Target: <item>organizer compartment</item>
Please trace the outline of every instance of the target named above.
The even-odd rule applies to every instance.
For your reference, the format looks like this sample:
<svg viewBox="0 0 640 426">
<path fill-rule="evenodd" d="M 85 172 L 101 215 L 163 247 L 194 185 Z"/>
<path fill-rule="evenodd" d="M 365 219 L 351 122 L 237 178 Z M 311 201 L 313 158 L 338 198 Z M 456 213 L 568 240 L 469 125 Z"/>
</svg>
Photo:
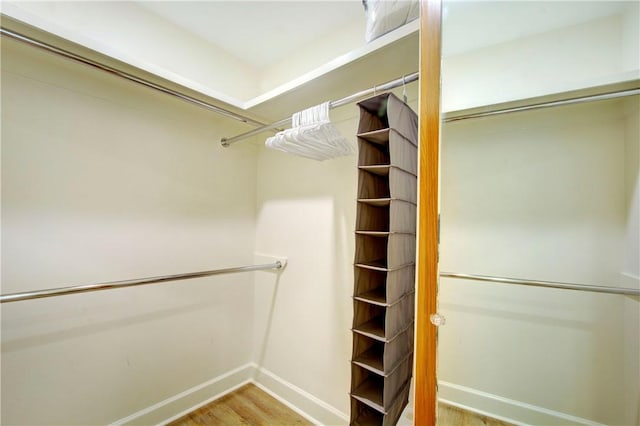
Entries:
<svg viewBox="0 0 640 426">
<path fill-rule="evenodd" d="M 392 129 L 385 129 L 364 133 L 358 134 L 359 146 L 359 166 L 392 165 L 417 176 L 417 146 L 415 142 L 407 139 L 398 132 Z"/>
<path fill-rule="evenodd" d="M 410 377 L 412 368 L 413 356 L 412 354 L 407 357 L 391 372 L 387 375 L 380 375 L 357 365 L 352 365 L 352 380 L 353 390 L 350 396 L 384 414 L 389 412 L 398 396 L 401 394 Z"/>
<path fill-rule="evenodd" d="M 358 164 L 362 166 L 385 165 L 390 165 L 391 160 L 389 146 L 387 138 L 387 132 L 383 131 L 382 135 L 385 140 L 378 142 L 374 142 L 375 139 L 365 136 L 369 134 L 362 134 L 362 136 L 358 136 Z M 376 134 L 380 132 L 372 132 Z"/>
<path fill-rule="evenodd" d="M 390 128 L 399 132 L 403 137 L 417 145 L 418 135 L 418 117 L 410 108 L 394 95 L 390 93 L 386 93 L 365 100 L 358 103 L 360 110 L 360 121 L 358 129 L 358 134 L 383 129 Z"/>
<path fill-rule="evenodd" d="M 361 367 L 380 375 L 388 375 L 413 352 L 413 332 L 414 328 L 412 323 L 403 331 L 388 342 L 384 342 L 359 334 L 354 334 L 353 345 L 353 363 Z"/>
<path fill-rule="evenodd" d="M 381 174 L 369 169 L 359 169 L 358 184 L 358 199 L 396 199 L 411 202 L 415 204 L 417 201 L 417 185 L 416 176 L 398 168 L 394 167 L 389 167 L 388 174 Z"/>
<path fill-rule="evenodd" d="M 389 342 L 413 323 L 414 303 L 414 293 L 409 293 L 392 305 L 388 306 L 383 306 L 354 299 L 354 311 L 353 332 L 384 342 Z"/>
<path fill-rule="evenodd" d="M 356 220 L 356 228 L 357 232 L 382 232 L 415 234 L 416 230 L 416 206 L 412 203 L 401 200 L 389 200 L 385 202 L 360 201 L 358 204 Z"/>
<path fill-rule="evenodd" d="M 351 424 L 361 426 L 395 426 L 404 408 L 407 405 L 410 388 L 410 383 L 408 381 L 400 393 L 389 409 L 384 413 L 375 409 L 353 397 L 351 399 Z"/>
<path fill-rule="evenodd" d="M 415 265 L 409 265 L 402 268 L 391 271 L 381 271 L 359 267 L 355 267 L 354 298 L 371 303 L 388 306 L 393 304 L 406 294 L 414 291 Z"/>
<path fill-rule="evenodd" d="M 415 235 L 405 234 L 371 235 L 356 234 L 356 248 L 355 259 L 356 265 L 367 265 L 390 270 L 394 270 L 415 262 Z"/>
</svg>

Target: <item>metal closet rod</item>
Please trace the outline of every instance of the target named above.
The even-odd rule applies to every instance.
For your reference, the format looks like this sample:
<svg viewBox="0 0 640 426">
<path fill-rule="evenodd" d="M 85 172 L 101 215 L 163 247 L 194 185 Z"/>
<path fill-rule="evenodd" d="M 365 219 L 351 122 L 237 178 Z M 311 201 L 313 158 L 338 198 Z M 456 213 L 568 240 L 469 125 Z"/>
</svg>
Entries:
<svg viewBox="0 0 640 426">
<path fill-rule="evenodd" d="M 490 282 L 495 283 L 520 285 L 541 287 L 563 289 L 602 293 L 619 294 L 635 296 L 640 296 L 640 289 L 624 288 L 567 283 L 532 280 L 524 279 L 487 276 L 446 272 L 440 272 L 440 277 Z"/>
<path fill-rule="evenodd" d="M 612 99 L 636 95 L 640 95 L 640 89 L 625 89 L 606 93 L 581 96 L 565 99 L 553 101 L 542 102 L 535 104 L 519 106 L 474 113 L 465 114 L 442 119 L 445 122 L 450 122 L 505 114 L 510 113 L 533 110 L 561 106 Z"/>
<path fill-rule="evenodd" d="M 230 268 L 179 274 L 153 277 L 101 283 L 50 289 L 0 295 L 0 303 L 5 303 L 73 294 L 77 293 L 97 291 L 161 283 L 169 281 L 174 281 L 198 278 L 216 275 L 265 270 L 282 268 L 282 262 L 277 261 L 273 263 L 236 267 Z"/>
<path fill-rule="evenodd" d="M 5 28 L 0 28 L 1 35 L 60 56 L 92 67 L 142 85 L 204 108 L 229 118 L 249 124 L 260 126 L 266 125 L 261 122 L 234 112 L 203 101 L 136 76 L 90 59 L 40 41 L 25 35 L 14 32 Z"/>
<path fill-rule="evenodd" d="M 419 80 L 419 72 L 415 72 L 373 87 L 353 94 L 338 100 L 330 102 L 329 106 L 330 110 L 353 102 L 376 93 L 385 91 Z M 220 139 L 222 146 L 227 147 L 236 142 L 266 131 L 275 129 L 284 125 L 290 125 L 291 121 L 291 116 L 267 125 L 262 126 L 252 130 L 233 137 Z"/>
<path fill-rule="evenodd" d="M 630 96 L 640 95 L 640 89 L 625 89 L 605 93 L 581 96 L 560 100 L 541 102 L 540 103 L 466 114 L 450 117 L 444 117 L 443 122 L 451 122 L 531 110 L 555 107 L 597 101 L 612 99 Z M 419 73 L 416 72 L 357 93 L 336 101 L 330 102 L 330 108 L 334 108 L 345 105 L 380 91 L 386 91 L 419 79 Z M 291 118 L 289 117 L 267 125 L 265 125 L 252 130 L 230 138 L 221 138 L 221 144 L 226 147 L 241 140 L 269 130 L 273 130 L 280 126 L 289 125 Z"/>
</svg>

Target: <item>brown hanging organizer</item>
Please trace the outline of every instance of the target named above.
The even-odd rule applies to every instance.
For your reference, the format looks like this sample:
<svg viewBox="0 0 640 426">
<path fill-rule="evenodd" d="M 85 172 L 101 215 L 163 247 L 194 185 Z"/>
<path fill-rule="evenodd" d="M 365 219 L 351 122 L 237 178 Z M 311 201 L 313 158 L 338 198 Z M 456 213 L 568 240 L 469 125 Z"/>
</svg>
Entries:
<svg viewBox="0 0 640 426">
<path fill-rule="evenodd" d="M 351 382 L 351 425 L 395 425 L 407 403 L 413 366 L 414 320 L 414 294 L 416 227 L 418 116 L 393 94 L 385 93 L 360 102 L 360 120 L 358 130 L 358 198 L 356 227 L 352 371 Z"/>
</svg>

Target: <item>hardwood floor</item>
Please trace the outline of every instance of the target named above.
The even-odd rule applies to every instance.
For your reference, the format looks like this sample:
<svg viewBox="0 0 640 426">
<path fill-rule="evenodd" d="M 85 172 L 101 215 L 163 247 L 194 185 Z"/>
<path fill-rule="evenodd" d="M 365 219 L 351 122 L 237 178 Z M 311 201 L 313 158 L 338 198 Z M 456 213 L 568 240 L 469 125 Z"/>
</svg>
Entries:
<svg viewBox="0 0 640 426">
<path fill-rule="evenodd" d="M 265 426 L 311 425 L 313 424 L 253 384 L 247 384 L 239 389 L 216 400 L 211 403 L 172 422 L 168 426 L 206 426 L 213 425 L 234 426 L 238 425 Z M 514 426 L 511 424 L 440 403 L 438 409 L 438 426 Z"/>
<path fill-rule="evenodd" d="M 313 424 L 280 402 L 252 384 L 247 384 L 239 389 L 187 415 L 169 424 L 171 426 L 193 426 L 216 425 L 232 426 L 239 425 L 263 426 L 280 425 L 311 425 Z"/>
<path fill-rule="evenodd" d="M 438 408 L 438 414 L 437 425 L 440 426 L 513 426 L 512 424 L 481 415 L 442 403 L 439 403 Z"/>
</svg>

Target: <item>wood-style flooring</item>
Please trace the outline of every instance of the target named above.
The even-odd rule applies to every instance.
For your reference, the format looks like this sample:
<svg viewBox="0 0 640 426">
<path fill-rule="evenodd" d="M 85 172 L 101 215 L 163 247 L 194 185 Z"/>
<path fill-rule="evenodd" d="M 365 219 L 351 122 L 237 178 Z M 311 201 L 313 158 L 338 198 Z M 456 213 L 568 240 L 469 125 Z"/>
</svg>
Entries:
<svg viewBox="0 0 640 426">
<path fill-rule="evenodd" d="M 211 403 L 172 422 L 168 426 L 207 426 L 211 425 L 234 426 L 238 425 L 265 426 L 311 425 L 313 424 L 253 384 L 248 384 L 216 400 Z M 507 423 L 440 403 L 438 411 L 438 426 L 514 426 Z"/>
<path fill-rule="evenodd" d="M 481 415 L 442 403 L 439 403 L 438 408 L 438 426 L 513 426 L 512 424 Z"/>
<path fill-rule="evenodd" d="M 248 384 L 235 391 L 222 397 L 203 407 L 169 424 L 171 426 L 189 426 L 222 425 L 226 426 L 247 425 L 255 426 L 290 425 L 313 425 L 313 424 L 253 384 Z"/>
</svg>

